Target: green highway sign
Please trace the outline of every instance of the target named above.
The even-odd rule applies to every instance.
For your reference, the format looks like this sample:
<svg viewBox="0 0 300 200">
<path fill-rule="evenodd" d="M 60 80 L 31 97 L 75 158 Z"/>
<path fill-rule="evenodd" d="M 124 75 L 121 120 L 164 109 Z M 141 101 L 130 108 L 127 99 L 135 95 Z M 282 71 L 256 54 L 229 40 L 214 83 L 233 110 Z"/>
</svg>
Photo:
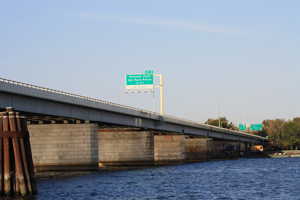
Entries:
<svg viewBox="0 0 300 200">
<path fill-rule="evenodd" d="M 239 124 L 239 131 L 246 131 L 246 124 Z"/>
<path fill-rule="evenodd" d="M 133 75 L 126 75 L 125 79 L 126 83 L 126 89 L 153 89 L 153 74 L 135 74 Z"/>
<path fill-rule="evenodd" d="M 258 131 L 262 130 L 262 124 L 250 124 L 250 130 L 254 131 Z"/>
<path fill-rule="evenodd" d="M 153 70 L 147 70 L 146 69 L 145 74 L 153 74 Z"/>
</svg>

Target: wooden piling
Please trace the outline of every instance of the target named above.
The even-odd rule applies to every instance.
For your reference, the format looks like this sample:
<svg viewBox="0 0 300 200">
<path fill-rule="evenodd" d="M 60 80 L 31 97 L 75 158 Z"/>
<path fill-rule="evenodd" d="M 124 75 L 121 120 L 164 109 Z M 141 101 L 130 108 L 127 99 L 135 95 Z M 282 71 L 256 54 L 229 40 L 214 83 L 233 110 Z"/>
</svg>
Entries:
<svg viewBox="0 0 300 200">
<path fill-rule="evenodd" d="M 37 187 L 36 183 L 29 137 L 27 125 L 25 117 L 20 117 L 18 112 L 13 112 L 13 108 L 9 107 L 11 108 L 7 108 L 7 112 L 0 112 L 0 195 L 5 194 L 6 196 L 17 195 L 37 194 Z"/>
<path fill-rule="evenodd" d="M 20 192 L 22 195 L 26 195 L 27 193 L 26 187 L 24 179 L 24 174 L 23 172 L 21 159 L 20 150 L 19 141 L 17 137 L 13 137 L 12 140 L 14 152 L 15 159 L 15 163 L 16 181 L 16 193 L 18 194 L 19 190 L 18 192 L 18 184 L 20 188 Z M 11 111 L 10 113 L 9 111 L 9 119 L 10 127 L 11 131 L 17 131 L 17 127 L 16 120 L 14 114 L 15 113 Z"/>
<path fill-rule="evenodd" d="M 2 158 L 3 150 L 2 152 L 3 146 L 3 141 L 1 137 L 0 140 L 0 196 L 3 192 L 3 164 L 2 166 L 3 160 L 3 156 Z M 0 131 L 3 131 L 3 118 L 4 112 L 1 112 L 0 115 Z"/>
<path fill-rule="evenodd" d="M 32 190 L 32 194 L 36 194 L 38 193 L 37 188 L 36 180 L 35 175 L 33 162 L 31 148 L 29 137 L 27 138 L 28 137 L 24 138 L 24 143 L 26 151 L 27 159 L 28 166 L 30 179 Z M 20 116 L 21 125 L 23 129 L 23 131 L 28 131 L 27 123 L 26 118 L 22 116 L 21 118 Z"/>
<path fill-rule="evenodd" d="M 11 180 L 10 167 L 10 153 L 9 142 L 9 138 L 3 138 L 3 142 L 4 158 L 4 192 L 6 196 L 11 196 L 12 194 Z M 3 117 L 3 131 L 9 131 L 9 126 L 7 113 L 5 113 L 5 115 Z"/>
<path fill-rule="evenodd" d="M 24 171 L 27 182 L 28 193 L 31 195 L 32 193 L 32 188 L 30 178 L 28 166 L 26 151 L 24 143 L 24 139 L 23 138 L 19 138 L 19 140 L 21 151 L 23 163 Z M 20 113 L 16 112 L 16 116 L 18 131 L 27 131 L 24 128 L 24 126 L 22 126 L 19 114 Z"/>
</svg>

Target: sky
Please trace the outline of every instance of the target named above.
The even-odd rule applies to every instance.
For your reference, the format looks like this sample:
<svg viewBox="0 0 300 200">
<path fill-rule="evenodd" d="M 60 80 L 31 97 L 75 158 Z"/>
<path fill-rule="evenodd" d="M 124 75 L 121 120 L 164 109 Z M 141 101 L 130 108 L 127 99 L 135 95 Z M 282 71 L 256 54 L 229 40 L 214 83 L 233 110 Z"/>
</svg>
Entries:
<svg viewBox="0 0 300 200">
<path fill-rule="evenodd" d="M 155 74 L 163 74 L 164 82 L 164 114 L 204 123 L 209 118 L 218 119 L 218 104 L 208 102 L 220 102 L 220 114 L 235 124 L 246 123 L 260 123 L 265 119 L 283 118 L 287 120 L 300 116 L 300 101 L 299 84 L 300 62 L 300 1 L 258 0 L 245 1 L 235 0 L 218 1 L 190 0 L 185 1 L 171 0 L 133 1 L 129 0 L 115 1 L 93 0 L 79 1 L 16 1 L 0 0 L 0 77 L 86 96 L 116 103 L 120 100 L 120 104 L 151 111 L 153 110 L 153 93 L 124 94 L 125 88 L 125 74 L 142 74 L 146 70 L 153 70 Z M 160 112 L 160 97 L 159 88 L 155 88 L 155 112 Z M 159 85 L 159 78 L 155 77 L 155 85 Z"/>
</svg>

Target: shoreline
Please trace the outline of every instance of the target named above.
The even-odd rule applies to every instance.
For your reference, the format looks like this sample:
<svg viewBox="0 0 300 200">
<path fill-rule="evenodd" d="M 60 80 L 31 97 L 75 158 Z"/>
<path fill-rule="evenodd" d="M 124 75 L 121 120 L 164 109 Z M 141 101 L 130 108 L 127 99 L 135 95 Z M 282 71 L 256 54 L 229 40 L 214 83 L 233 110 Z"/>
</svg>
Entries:
<svg viewBox="0 0 300 200">
<path fill-rule="evenodd" d="M 107 167 L 99 168 L 98 170 L 82 171 L 76 170 L 78 171 L 39 171 L 35 172 L 36 180 L 52 179 L 59 178 L 66 178 L 74 176 L 88 175 L 93 173 L 106 172 L 111 172 L 126 171 L 138 169 L 144 169 L 152 167 L 156 167 L 154 166 L 132 166 L 128 167 Z"/>
</svg>

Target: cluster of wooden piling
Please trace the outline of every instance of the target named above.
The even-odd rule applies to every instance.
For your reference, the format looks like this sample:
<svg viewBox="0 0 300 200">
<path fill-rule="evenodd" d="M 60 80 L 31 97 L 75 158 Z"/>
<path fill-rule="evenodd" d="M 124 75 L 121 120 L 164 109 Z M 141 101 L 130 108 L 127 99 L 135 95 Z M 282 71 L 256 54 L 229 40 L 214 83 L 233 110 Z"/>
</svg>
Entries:
<svg viewBox="0 0 300 200">
<path fill-rule="evenodd" d="M 34 170 L 28 130 L 27 125 L 26 118 L 22 116 L 20 117 L 18 112 L 14 112 L 12 108 L 7 108 L 5 112 L 0 112 L 0 194 L 8 196 L 17 195 L 28 195 L 37 194 L 37 188 Z"/>
</svg>

